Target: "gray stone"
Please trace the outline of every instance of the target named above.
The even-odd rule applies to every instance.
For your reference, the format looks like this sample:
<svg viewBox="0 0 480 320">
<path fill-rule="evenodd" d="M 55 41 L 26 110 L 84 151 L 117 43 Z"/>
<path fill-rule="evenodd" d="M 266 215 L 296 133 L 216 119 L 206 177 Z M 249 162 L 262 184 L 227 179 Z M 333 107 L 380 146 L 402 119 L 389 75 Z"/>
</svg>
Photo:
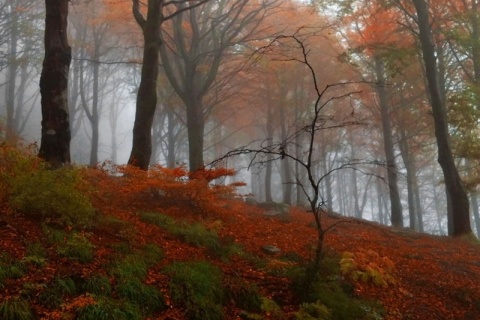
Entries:
<svg viewBox="0 0 480 320">
<path fill-rule="evenodd" d="M 261 247 L 262 251 L 263 251 L 268 254 L 274 255 L 280 253 L 281 251 L 282 250 L 273 245 L 265 245 Z"/>
</svg>

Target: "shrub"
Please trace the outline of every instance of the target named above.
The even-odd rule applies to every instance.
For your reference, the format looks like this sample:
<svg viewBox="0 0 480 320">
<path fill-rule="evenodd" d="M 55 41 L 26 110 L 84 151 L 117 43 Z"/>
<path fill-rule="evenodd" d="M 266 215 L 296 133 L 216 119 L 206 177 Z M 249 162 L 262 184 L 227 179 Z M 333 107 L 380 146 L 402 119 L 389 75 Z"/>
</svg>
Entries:
<svg viewBox="0 0 480 320">
<path fill-rule="evenodd" d="M 11 193 L 10 202 L 14 208 L 28 216 L 36 216 L 64 226 L 71 226 L 83 228 L 91 225 L 94 217 L 94 208 L 87 195 L 88 189 L 79 169 L 71 168 L 63 168 L 56 170 L 47 170 L 45 166 L 41 166 L 36 170 L 30 170 L 29 175 L 22 172 L 17 172 L 17 177 L 11 181 Z"/>
<path fill-rule="evenodd" d="M 141 212 L 140 215 L 141 220 L 147 223 L 155 225 L 167 230 L 171 230 L 175 225 L 176 223 L 174 219 L 167 215 L 155 212 Z"/>
<path fill-rule="evenodd" d="M 201 261 L 197 262 L 177 262 L 165 267 L 166 274 L 170 276 L 169 288 L 173 301 L 183 306 L 186 311 L 187 317 L 192 320 L 212 320 L 223 319 L 222 301 L 223 297 L 223 293 L 221 281 L 221 273 L 219 269 L 206 261 Z"/>
<path fill-rule="evenodd" d="M 393 262 L 387 257 L 380 257 L 379 254 L 371 250 L 363 250 L 355 253 L 344 252 L 340 261 L 340 267 L 342 274 L 350 277 L 355 281 L 360 280 L 364 282 L 369 282 L 369 281 L 378 286 L 387 287 L 391 284 L 395 284 L 396 282 L 394 275 L 395 267 Z"/>
<path fill-rule="evenodd" d="M 28 320 L 33 319 L 33 315 L 28 302 L 17 297 L 11 299 L 5 300 L 0 303 L 0 318 L 3 320 Z"/>
<path fill-rule="evenodd" d="M 367 301 L 360 300 L 353 297 L 353 292 L 351 284 L 343 280 L 341 276 L 339 260 L 336 256 L 327 255 L 323 259 L 320 268 L 321 272 L 317 272 L 313 278 L 310 265 L 300 268 L 295 269 L 291 276 L 294 289 L 303 299 L 307 304 L 299 312 L 315 313 L 317 309 L 323 309 L 322 305 L 330 312 L 331 318 L 336 320 L 359 319 L 371 319 L 372 315 L 378 315 L 383 312 L 382 308 L 377 304 Z"/>
<path fill-rule="evenodd" d="M 57 250 L 60 255 L 70 259 L 78 260 L 81 263 L 88 263 L 93 261 L 94 255 L 93 251 L 94 247 L 92 243 L 84 236 L 75 232 L 67 235 L 66 242 L 60 244 Z"/>
</svg>

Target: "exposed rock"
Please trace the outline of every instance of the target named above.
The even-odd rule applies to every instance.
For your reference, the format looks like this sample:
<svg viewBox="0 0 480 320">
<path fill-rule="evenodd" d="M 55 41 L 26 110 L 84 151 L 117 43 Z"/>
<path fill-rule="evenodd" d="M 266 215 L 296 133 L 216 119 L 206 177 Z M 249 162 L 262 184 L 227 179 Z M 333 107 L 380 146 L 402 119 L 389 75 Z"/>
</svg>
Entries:
<svg viewBox="0 0 480 320">
<path fill-rule="evenodd" d="M 285 203 L 269 202 L 265 202 L 263 203 L 259 203 L 258 206 L 259 207 L 269 211 L 276 211 L 280 213 L 285 215 L 289 213 L 290 206 L 289 205 Z"/>
<path fill-rule="evenodd" d="M 250 197 L 246 197 L 245 199 L 245 203 L 252 206 L 257 206 L 259 204 L 254 198 Z"/>
<path fill-rule="evenodd" d="M 272 210 L 271 211 L 267 211 L 263 213 L 264 216 L 271 217 L 276 217 L 282 215 L 282 213 L 278 211 Z"/>
<path fill-rule="evenodd" d="M 268 254 L 273 255 L 277 254 L 281 252 L 281 249 L 273 245 L 265 245 L 261 247 L 262 251 L 263 251 Z"/>
</svg>

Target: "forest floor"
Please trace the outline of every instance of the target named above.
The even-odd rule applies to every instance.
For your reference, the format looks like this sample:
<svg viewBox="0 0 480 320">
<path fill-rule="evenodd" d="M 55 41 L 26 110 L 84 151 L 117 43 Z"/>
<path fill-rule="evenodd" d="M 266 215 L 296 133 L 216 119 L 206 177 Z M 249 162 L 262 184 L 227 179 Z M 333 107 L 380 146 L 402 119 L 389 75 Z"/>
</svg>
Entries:
<svg viewBox="0 0 480 320">
<path fill-rule="evenodd" d="M 263 313 L 262 319 L 277 318 L 290 319 L 299 308 L 299 300 L 292 291 L 289 278 L 270 272 L 276 267 L 289 264 L 279 257 L 286 253 L 294 253 L 307 261 L 311 259 L 316 241 L 316 229 L 312 226 L 313 218 L 311 214 L 300 208 L 291 207 L 287 216 L 271 217 L 265 215 L 265 210 L 238 200 L 231 200 L 234 204 L 222 217 L 199 215 L 186 204 L 166 203 L 155 196 L 146 196 L 129 205 L 122 201 L 108 201 L 96 207 L 101 214 L 125 222 L 126 229 L 99 226 L 85 233 L 95 249 L 93 262 L 83 263 L 65 258 L 57 253 L 46 239 L 40 222 L 14 213 L 0 213 L 0 251 L 12 259 L 24 259 L 29 244 L 40 243 L 47 249 L 47 262 L 30 266 L 28 272 L 15 278 L 7 279 L 0 288 L 0 301 L 23 295 L 26 283 L 37 284 L 28 296 L 36 318 L 51 319 L 67 319 L 66 315 L 78 304 L 89 303 L 86 297 L 65 296 L 58 308 L 47 308 L 40 298 L 42 290 L 54 277 L 72 275 L 83 278 L 93 274 L 106 274 L 105 266 L 111 263 L 119 243 L 127 242 L 131 247 L 140 247 L 145 244 L 157 244 L 164 253 L 164 258 L 150 269 L 145 282 L 158 288 L 165 295 L 168 309 L 156 314 L 151 319 L 186 319 L 183 308 L 169 298 L 168 287 L 168 276 L 162 273 L 162 268 L 172 262 L 199 260 L 211 261 L 222 270 L 223 274 L 240 277 L 258 287 L 262 295 L 278 302 L 282 309 L 282 315 Z M 376 285 L 370 281 L 365 282 L 352 280 L 355 296 L 379 301 L 383 305 L 385 319 L 480 319 L 480 245 L 466 240 L 420 234 L 405 230 L 396 230 L 366 221 L 323 214 L 322 219 L 324 227 L 335 225 L 325 236 L 325 250 L 340 254 L 344 252 L 361 253 L 369 259 L 381 261 L 386 257 L 393 263 L 392 280 L 387 286 Z M 236 255 L 227 260 L 214 258 L 204 247 L 190 244 L 155 225 L 147 223 L 140 218 L 139 212 L 160 212 L 176 219 L 199 222 L 216 232 L 221 238 L 237 244 L 251 256 L 256 256 L 256 261 Z M 225 307 L 226 319 L 240 319 L 243 311 L 235 307 Z M 260 248 L 264 245 L 273 245 L 281 249 L 281 253 L 269 255 Z M 261 266 L 257 263 L 259 259 L 265 262 Z"/>
</svg>

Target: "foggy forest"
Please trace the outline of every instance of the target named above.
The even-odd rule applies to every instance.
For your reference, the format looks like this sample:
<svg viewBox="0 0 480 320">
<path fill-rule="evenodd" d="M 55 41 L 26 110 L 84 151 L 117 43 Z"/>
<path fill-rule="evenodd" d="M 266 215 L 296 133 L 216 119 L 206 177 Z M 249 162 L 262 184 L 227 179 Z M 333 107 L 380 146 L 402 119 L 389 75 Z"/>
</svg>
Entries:
<svg viewBox="0 0 480 320">
<path fill-rule="evenodd" d="M 474 319 L 480 314 L 480 253 L 477 239 L 480 235 L 479 189 L 480 179 L 480 5 L 477 0 L 49 0 L 0 0 L 0 249 L 0 317 L 4 319 Z"/>
</svg>

